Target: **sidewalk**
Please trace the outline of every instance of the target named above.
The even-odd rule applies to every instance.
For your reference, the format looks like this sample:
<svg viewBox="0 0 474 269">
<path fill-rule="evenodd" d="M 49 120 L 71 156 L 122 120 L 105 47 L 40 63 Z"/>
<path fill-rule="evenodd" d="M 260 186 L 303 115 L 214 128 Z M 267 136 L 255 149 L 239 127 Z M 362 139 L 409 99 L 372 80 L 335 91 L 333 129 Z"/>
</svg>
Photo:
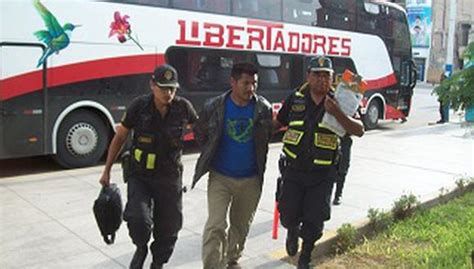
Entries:
<svg viewBox="0 0 474 269">
<path fill-rule="evenodd" d="M 125 223 L 121 227 L 117 235 L 115 244 L 108 246 L 102 241 L 92 213 L 92 205 L 99 192 L 98 179 L 103 167 L 96 167 L 0 179 L 0 268 L 127 268 L 134 251 Z M 474 127 L 456 122 L 447 124 L 423 127 L 415 129 L 386 132 L 381 131 L 369 132 L 361 139 L 355 137 L 351 165 L 341 205 L 332 208 L 332 218 L 325 226 L 327 234 L 333 232 L 343 223 L 355 223 L 366 217 L 369 208 L 389 209 L 395 200 L 405 193 L 414 193 L 421 201 L 438 193 L 441 187 L 452 189 L 460 176 L 474 176 Z M 244 255 L 241 260 L 243 268 L 295 268 L 281 260 L 286 254 L 284 248 L 285 231 L 281 226 L 278 240 L 271 240 L 271 232 L 274 203 L 275 180 L 278 174 L 277 161 L 281 144 L 272 144 L 269 155 L 266 179 L 260 204 L 249 235 Z M 184 195 L 184 227 L 181 233 L 174 253 L 167 268 L 201 268 L 201 235 L 207 215 L 206 182 L 204 178 L 195 189 Z M 197 155 L 187 155 L 183 158 L 185 166 L 184 183 L 190 184 Z M 124 198 L 126 197 L 126 186 L 122 184 L 120 166 L 115 164 L 111 180 L 119 184 Z M 148 257 L 146 267 L 151 262 Z"/>
</svg>

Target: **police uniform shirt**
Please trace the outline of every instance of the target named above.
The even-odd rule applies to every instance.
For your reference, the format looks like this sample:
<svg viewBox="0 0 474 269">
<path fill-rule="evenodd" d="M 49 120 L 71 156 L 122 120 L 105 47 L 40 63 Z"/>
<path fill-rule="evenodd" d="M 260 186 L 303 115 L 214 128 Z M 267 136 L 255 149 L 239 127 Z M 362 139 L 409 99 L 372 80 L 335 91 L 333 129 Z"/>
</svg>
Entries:
<svg viewBox="0 0 474 269">
<path fill-rule="evenodd" d="M 183 141 L 183 137 L 186 125 L 194 123 L 198 117 L 196 112 L 191 103 L 186 99 L 182 97 L 176 96 L 169 106 L 169 110 L 164 118 L 155 106 L 153 93 L 143 96 L 137 97 L 129 106 L 121 122 L 123 126 L 129 129 L 140 130 L 145 130 L 156 135 L 157 143 L 155 150 L 157 154 L 157 163 L 158 169 L 172 170 L 181 165 L 180 160 L 182 153 Z"/>
<path fill-rule="evenodd" d="M 314 102 L 308 89 L 305 89 L 304 94 L 304 108 L 301 104 L 297 105 L 293 104 L 296 97 L 294 92 L 285 99 L 284 103 L 277 116 L 278 121 L 285 126 L 288 126 L 291 118 L 291 113 L 295 113 L 305 111 L 304 121 L 306 126 L 306 132 L 302 139 L 300 149 L 309 149 L 313 146 L 313 133 L 318 123 L 322 121 L 323 116 L 325 112 L 324 105 L 324 98 L 318 105 Z M 306 150 L 301 151 L 296 162 L 289 165 L 296 170 L 306 170 L 308 164 L 314 162 L 310 153 Z M 317 168 L 320 173 L 330 172 L 328 168 Z"/>
</svg>

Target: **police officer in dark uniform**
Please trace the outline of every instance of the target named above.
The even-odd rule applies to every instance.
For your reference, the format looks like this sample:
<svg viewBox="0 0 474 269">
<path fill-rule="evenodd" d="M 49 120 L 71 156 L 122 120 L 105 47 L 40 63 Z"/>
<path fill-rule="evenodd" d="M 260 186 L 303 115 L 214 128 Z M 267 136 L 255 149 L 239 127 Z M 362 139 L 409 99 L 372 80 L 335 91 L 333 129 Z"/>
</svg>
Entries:
<svg viewBox="0 0 474 269">
<path fill-rule="evenodd" d="M 197 114 L 189 101 L 175 95 L 178 85 L 177 71 L 170 65 L 165 64 L 156 68 L 149 83 L 152 93 L 141 96 L 132 101 L 123 118 L 110 145 L 104 171 L 100 180 L 101 184 L 105 186 L 110 184 L 110 170 L 127 138 L 128 133 L 133 129 L 132 142 L 130 150 L 129 171 L 124 171 L 124 175 L 128 180 L 128 198 L 123 218 L 127 221 L 130 236 L 137 249 L 130 264 L 130 268 L 142 268 L 148 251 L 148 243 L 152 231 L 154 240 L 150 247 L 153 258 L 151 268 L 162 268 L 163 264 L 167 263 L 172 253 L 178 236 L 178 232 L 182 227 L 182 174 L 183 168 L 181 160 L 185 127 L 197 121 Z"/>
<path fill-rule="evenodd" d="M 329 58 L 322 56 L 311 59 L 308 66 L 306 83 L 295 90 L 285 101 L 277 117 L 277 126 L 289 126 L 283 138 L 283 151 L 287 160 L 287 166 L 284 170 L 279 205 L 281 223 L 287 230 L 286 248 L 289 255 L 294 256 L 298 251 L 298 236 L 303 239 L 302 251 L 298 263 L 298 268 L 308 268 L 315 242 L 322 236 L 324 222 L 330 218 L 330 205 L 331 193 L 334 180 L 335 166 L 337 162 L 340 140 L 338 136 L 321 123 L 324 113 L 329 113 L 333 115 L 349 134 L 362 136 L 364 132 L 363 124 L 344 114 L 335 100 L 332 96 L 331 85 L 333 72 L 332 63 Z"/>
</svg>

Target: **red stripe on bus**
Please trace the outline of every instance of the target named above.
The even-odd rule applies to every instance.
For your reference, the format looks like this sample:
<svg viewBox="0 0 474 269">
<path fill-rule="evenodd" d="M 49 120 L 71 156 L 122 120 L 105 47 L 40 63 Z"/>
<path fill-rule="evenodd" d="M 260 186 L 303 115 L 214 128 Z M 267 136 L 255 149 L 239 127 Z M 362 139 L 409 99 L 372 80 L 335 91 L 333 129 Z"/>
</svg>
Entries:
<svg viewBox="0 0 474 269">
<path fill-rule="evenodd" d="M 393 73 L 389 75 L 378 79 L 372 80 L 368 80 L 366 81 L 368 84 L 367 90 L 375 90 L 380 89 L 393 85 L 397 83 L 396 75 Z"/>
<path fill-rule="evenodd" d="M 164 63 L 164 55 L 153 54 L 149 55 L 130 56 L 97 60 L 66 65 L 58 67 L 54 67 L 47 70 L 47 87 L 53 87 L 78 82 L 102 78 L 129 75 L 148 73 L 152 73 L 153 69 L 159 64 Z M 42 70 L 31 72 L 1 80 L 0 81 L 0 100 L 4 101 L 16 97 L 37 91 L 42 88 Z"/>
</svg>

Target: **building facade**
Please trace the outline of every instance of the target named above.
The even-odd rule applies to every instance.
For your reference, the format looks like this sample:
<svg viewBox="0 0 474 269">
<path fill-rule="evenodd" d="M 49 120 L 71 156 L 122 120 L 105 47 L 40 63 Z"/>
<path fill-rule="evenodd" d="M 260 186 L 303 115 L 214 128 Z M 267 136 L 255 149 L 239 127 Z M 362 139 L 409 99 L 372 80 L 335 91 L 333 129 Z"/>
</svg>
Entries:
<svg viewBox="0 0 474 269">
<path fill-rule="evenodd" d="M 450 17 L 450 9 L 456 1 L 454 44 L 452 53 L 453 57 L 452 62 L 454 71 L 462 68 L 463 64 L 462 55 L 467 45 L 470 41 L 474 41 L 474 0 L 390 0 L 388 2 L 395 2 L 406 8 L 412 34 L 413 57 L 418 67 L 419 75 L 419 80 L 431 83 L 438 83 L 442 73 L 445 72 L 445 64 L 452 61 L 447 61 L 448 49 L 448 37 Z M 423 38 L 418 38 L 417 34 L 419 30 L 424 34 Z"/>
<path fill-rule="evenodd" d="M 433 28 L 430 51 L 429 64 L 426 71 L 427 77 L 426 81 L 428 82 L 437 83 L 441 75 L 444 72 L 447 59 L 449 20 L 450 9 L 454 0 L 433 0 Z M 453 65 L 453 69 L 457 70 L 463 67 L 463 60 L 462 56 L 467 45 L 470 41 L 474 41 L 474 0 L 457 0 L 456 3 L 455 30 L 454 38 Z"/>
</svg>

